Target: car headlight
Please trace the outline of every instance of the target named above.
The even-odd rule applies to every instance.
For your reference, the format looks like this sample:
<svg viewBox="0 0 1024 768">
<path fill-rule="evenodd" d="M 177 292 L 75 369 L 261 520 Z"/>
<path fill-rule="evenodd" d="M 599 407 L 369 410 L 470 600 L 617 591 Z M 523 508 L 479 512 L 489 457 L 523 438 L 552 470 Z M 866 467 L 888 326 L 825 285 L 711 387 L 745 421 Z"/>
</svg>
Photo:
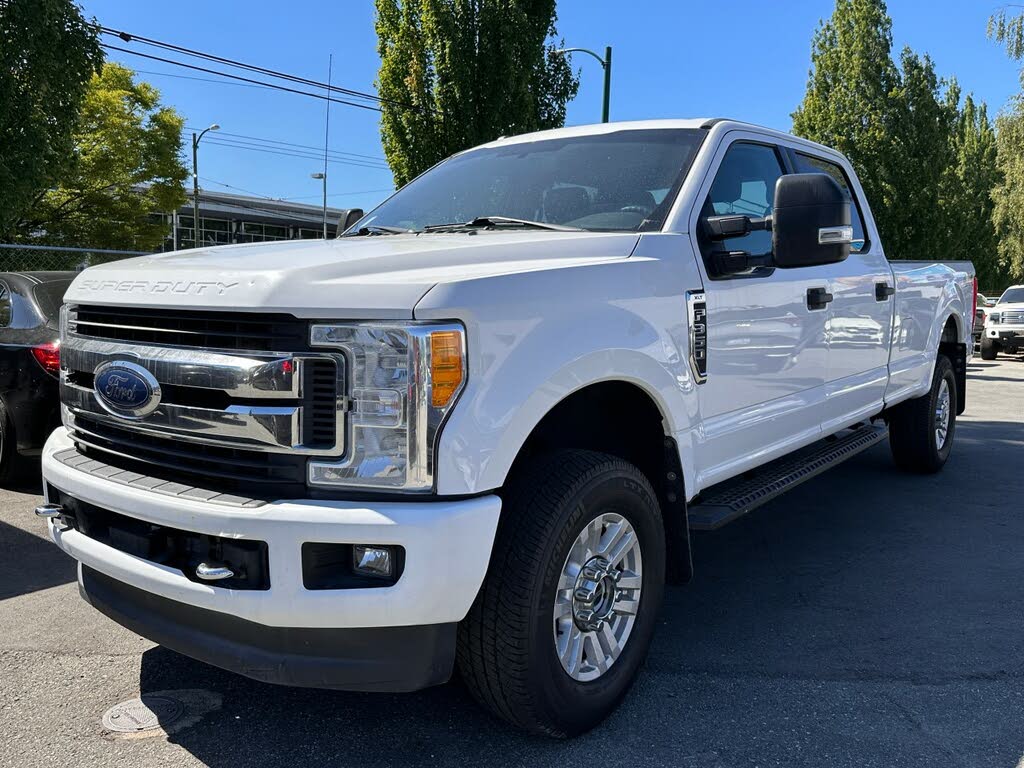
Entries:
<svg viewBox="0 0 1024 768">
<path fill-rule="evenodd" d="M 1000 313 L 989 313 L 987 317 L 986 323 L 998 324 L 1000 321 Z"/>
<path fill-rule="evenodd" d="M 342 460 L 310 460 L 307 479 L 311 485 L 408 492 L 430 492 L 434 486 L 434 445 L 440 428 L 466 383 L 465 329 L 459 324 L 369 323 L 315 324 L 311 330 L 311 346 L 341 349 L 346 356 L 346 446 Z"/>
</svg>

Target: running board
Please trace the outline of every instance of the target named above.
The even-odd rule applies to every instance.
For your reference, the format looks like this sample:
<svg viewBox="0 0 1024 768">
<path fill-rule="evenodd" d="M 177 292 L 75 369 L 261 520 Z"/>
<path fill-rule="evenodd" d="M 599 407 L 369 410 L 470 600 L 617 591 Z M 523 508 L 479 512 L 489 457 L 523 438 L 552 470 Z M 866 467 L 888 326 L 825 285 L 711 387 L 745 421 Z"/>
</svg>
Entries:
<svg viewBox="0 0 1024 768">
<path fill-rule="evenodd" d="M 864 425 L 833 439 L 826 439 L 804 449 L 771 462 L 746 475 L 726 481 L 710 488 L 700 495 L 698 503 L 690 504 L 688 512 L 689 528 L 693 530 L 714 530 L 736 519 L 810 479 L 884 440 L 887 436 L 887 429 L 883 426 Z"/>
</svg>

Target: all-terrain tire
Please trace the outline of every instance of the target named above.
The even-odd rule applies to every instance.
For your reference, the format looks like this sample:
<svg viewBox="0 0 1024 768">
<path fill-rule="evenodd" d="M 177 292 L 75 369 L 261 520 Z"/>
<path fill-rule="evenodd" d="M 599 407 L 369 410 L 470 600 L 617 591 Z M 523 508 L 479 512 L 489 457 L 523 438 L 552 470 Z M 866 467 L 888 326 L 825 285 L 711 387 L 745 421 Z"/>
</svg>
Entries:
<svg viewBox="0 0 1024 768">
<path fill-rule="evenodd" d="M 524 730 L 559 738 L 572 737 L 594 727 L 613 711 L 628 691 L 646 655 L 662 597 L 665 575 L 665 540 L 659 504 L 648 479 L 633 465 L 611 455 L 581 450 L 565 450 L 542 457 L 521 471 L 505 493 L 502 517 L 484 584 L 459 630 L 457 660 L 460 675 L 475 698 L 496 715 Z M 556 650 L 555 627 L 568 620 L 552 618 L 557 602 L 568 590 L 558 588 L 572 548 L 588 530 L 603 530 L 599 521 L 610 512 L 631 524 L 642 554 L 642 572 L 632 579 L 641 585 L 632 628 L 617 657 L 598 678 L 582 682 L 568 673 Z M 577 626 L 574 612 L 569 632 Z"/>
<path fill-rule="evenodd" d="M 981 350 L 981 355 L 982 359 L 987 361 L 996 360 L 998 352 L 998 347 L 995 341 L 991 339 L 983 337 L 980 344 Z"/>
<path fill-rule="evenodd" d="M 889 439 L 893 457 L 897 466 L 906 471 L 924 474 L 935 473 L 942 469 L 952 449 L 956 423 L 957 397 L 956 383 L 952 364 L 946 356 L 940 355 L 937 359 L 933 375 L 932 386 L 927 394 L 898 405 L 889 412 Z M 941 411 L 945 412 L 945 431 L 939 429 L 942 420 Z"/>
</svg>

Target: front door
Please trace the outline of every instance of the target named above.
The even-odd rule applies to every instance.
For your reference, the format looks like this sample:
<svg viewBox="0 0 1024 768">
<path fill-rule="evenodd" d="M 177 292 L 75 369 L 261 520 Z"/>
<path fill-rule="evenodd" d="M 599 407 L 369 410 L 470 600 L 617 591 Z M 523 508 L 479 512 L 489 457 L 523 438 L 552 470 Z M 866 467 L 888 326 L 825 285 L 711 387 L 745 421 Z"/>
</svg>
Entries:
<svg viewBox="0 0 1024 768">
<path fill-rule="evenodd" d="M 718 151 L 698 219 L 691 228 L 704 261 L 707 316 L 707 381 L 698 387 L 702 429 L 697 478 L 698 489 L 731 477 L 820 437 L 821 408 L 827 369 L 826 323 L 828 307 L 810 308 L 808 292 L 828 288 L 830 267 L 779 269 L 768 266 L 752 268 L 741 274 L 716 274 L 715 253 L 738 250 L 757 257 L 771 254 L 771 233 L 762 231 L 722 241 L 709 241 L 703 223 L 706 216 L 736 213 L 759 217 L 771 215 L 776 181 L 785 171 L 782 149 L 746 133 Z"/>
</svg>

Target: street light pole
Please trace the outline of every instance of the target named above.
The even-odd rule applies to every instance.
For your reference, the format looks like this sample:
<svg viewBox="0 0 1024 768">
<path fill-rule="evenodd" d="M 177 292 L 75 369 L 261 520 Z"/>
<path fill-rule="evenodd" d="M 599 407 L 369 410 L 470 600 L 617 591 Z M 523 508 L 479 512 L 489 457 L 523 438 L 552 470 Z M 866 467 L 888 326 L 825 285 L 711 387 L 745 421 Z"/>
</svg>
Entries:
<svg viewBox="0 0 1024 768">
<path fill-rule="evenodd" d="M 198 146 L 200 141 L 207 132 L 219 130 L 219 124 L 214 123 L 198 134 L 192 132 L 193 173 L 193 247 L 200 247 L 199 202 L 198 168 L 197 164 L 198 158 Z"/>
<path fill-rule="evenodd" d="M 310 175 L 310 178 L 323 181 L 323 219 L 322 223 L 323 229 L 323 239 L 327 239 L 327 186 L 327 177 L 326 173 L 314 173 Z"/>
<path fill-rule="evenodd" d="M 604 58 L 592 50 L 581 48 L 575 48 L 559 49 L 554 52 L 557 54 L 566 55 L 575 52 L 579 52 L 588 54 L 596 59 L 602 66 L 604 71 L 602 118 L 603 123 L 609 122 L 610 110 L 610 98 L 612 55 L 612 50 L 611 46 L 606 46 Z"/>
</svg>

